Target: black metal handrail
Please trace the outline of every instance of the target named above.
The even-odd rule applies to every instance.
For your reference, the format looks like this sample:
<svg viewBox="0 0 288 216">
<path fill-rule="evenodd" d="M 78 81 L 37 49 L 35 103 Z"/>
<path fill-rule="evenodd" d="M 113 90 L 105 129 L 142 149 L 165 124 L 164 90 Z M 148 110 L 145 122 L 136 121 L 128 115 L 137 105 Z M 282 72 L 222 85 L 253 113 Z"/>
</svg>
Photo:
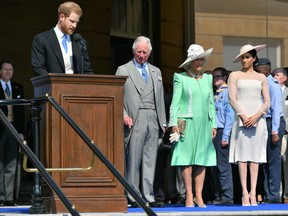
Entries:
<svg viewBox="0 0 288 216">
<path fill-rule="evenodd" d="M 21 138 L 19 134 L 14 127 L 7 118 L 4 113 L 0 109 L 0 116 L 1 120 L 4 125 L 12 134 L 15 138 L 22 149 L 32 162 L 35 167 L 37 167 L 38 170 L 47 183 L 55 192 L 69 211 L 73 216 L 81 216 L 69 201 L 61 190 L 57 185 L 49 174 L 45 169 L 45 168 L 39 160 L 32 151 L 27 144 L 27 142 Z M 0 100 L 0 105 L 18 105 L 31 104 L 30 101 L 26 101 L 22 100 L 18 102 L 18 101 L 14 100 L 9 101 Z"/>
<path fill-rule="evenodd" d="M 81 138 L 86 144 L 97 156 L 105 165 L 112 173 L 137 202 L 144 210 L 149 216 L 158 216 L 151 208 L 148 203 L 143 200 L 135 190 L 111 163 L 105 156 L 97 147 L 91 140 L 81 129 L 65 111 L 52 97 L 48 95 L 44 97 L 39 97 L 32 99 L 27 100 L 25 99 L 0 100 L 0 106 L 5 105 L 33 105 L 48 102 L 52 105 L 55 109 L 66 121 L 74 130 Z M 0 111 L 0 116 L 1 120 L 17 140 L 20 145 L 29 158 L 50 187 L 52 188 L 73 216 L 77 216 L 79 214 L 74 207 L 65 196 L 61 190 L 56 184 L 48 173 L 45 168 L 39 160 L 31 150 L 25 141 L 23 141 L 16 130 L 1 110 Z"/>
</svg>

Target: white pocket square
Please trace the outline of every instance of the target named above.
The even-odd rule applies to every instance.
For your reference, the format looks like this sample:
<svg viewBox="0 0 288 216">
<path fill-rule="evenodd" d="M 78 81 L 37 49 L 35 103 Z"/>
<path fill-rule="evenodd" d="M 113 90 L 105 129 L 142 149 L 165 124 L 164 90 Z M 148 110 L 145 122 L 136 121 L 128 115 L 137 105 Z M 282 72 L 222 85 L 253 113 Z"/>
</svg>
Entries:
<svg viewBox="0 0 288 216">
<path fill-rule="evenodd" d="M 17 99 L 20 98 L 20 94 L 19 96 L 18 94 Z"/>
</svg>

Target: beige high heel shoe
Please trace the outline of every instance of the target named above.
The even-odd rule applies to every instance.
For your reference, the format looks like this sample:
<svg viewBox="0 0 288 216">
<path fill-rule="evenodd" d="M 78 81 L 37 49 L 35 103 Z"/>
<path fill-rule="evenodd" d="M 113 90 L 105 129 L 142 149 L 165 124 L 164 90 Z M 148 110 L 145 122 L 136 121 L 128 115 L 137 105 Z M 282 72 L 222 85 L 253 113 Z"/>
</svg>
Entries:
<svg viewBox="0 0 288 216">
<path fill-rule="evenodd" d="M 194 200 L 194 201 L 197 206 L 197 207 L 202 208 L 207 208 L 207 207 L 204 202 L 201 204 L 200 205 L 195 197 Z"/>
<path fill-rule="evenodd" d="M 242 206 L 250 206 L 250 201 L 248 193 L 247 195 L 242 195 Z"/>
<path fill-rule="evenodd" d="M 188 202 L 187 196 L 185 202 L 185 207 L 192 208 L 194 207 L 193 195 L 192 198 L 189 203 L 189 200 Z"/>
<path fill-rule="evenodd" d="M 258 206 L 256 196 L 253 196 L 253 198 L 249 192 L 249 197 L 250 205 L 253 206 Z"/>
</svg>

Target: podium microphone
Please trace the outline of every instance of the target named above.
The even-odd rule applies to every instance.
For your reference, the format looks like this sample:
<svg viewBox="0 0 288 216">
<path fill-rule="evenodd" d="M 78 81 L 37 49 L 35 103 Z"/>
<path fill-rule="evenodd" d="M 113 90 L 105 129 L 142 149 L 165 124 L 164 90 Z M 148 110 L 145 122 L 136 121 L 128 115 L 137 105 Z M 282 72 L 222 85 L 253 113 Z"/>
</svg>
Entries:
<svg viewBox="0 0 288 216">
<path fill-rule="evenodd" d="M 82 52 L 88 51 L 87 50 L 87 46 L 84 40 L 80 34 L 79 33 L 75 33 L 73 36 L 73 39 L 78 43 L 80 47 Z"/>
<path fill-rule="evenodd" d="M 81 50 L 81 56 L 82 60 L 81 71 L 82 75 L 84 72 L 84 60 L 88 58 L 87 51 L 87 46 L 82 37 L 79 33 L 75 33 L 73 36 L 74 42 L 75 40 L 78 44 Z"/>
<path fill-rule="evenodd" d="M 90 62 L 88 52 L 87 43 L 85 39 L 83 39 L 81 35 L 77 33 L 76 32 L 73 36 L 73 40 L 78 44 L 81 50 L 81 56 L 82 60 L 81 71 L 82 75 L 85 71 L 85 73 L 92 73 L 93 75 L 93 70 Z"/>
</svg>

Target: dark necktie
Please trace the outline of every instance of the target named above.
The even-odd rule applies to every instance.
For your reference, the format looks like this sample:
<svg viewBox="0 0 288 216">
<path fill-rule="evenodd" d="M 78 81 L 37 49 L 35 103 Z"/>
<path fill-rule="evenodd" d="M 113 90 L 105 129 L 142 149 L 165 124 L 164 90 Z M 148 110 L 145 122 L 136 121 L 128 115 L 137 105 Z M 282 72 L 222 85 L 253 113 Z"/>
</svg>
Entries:
<svg viewBox="0 0 288 216">
<path fill-rule="evenodd" d="M 142 64 L 141 67 L 142 72 L 142 76 L 145 82 L 149 81 L 148 80 L 148 73 L 146 69 L 144 64 Z"/>
<path fill-rule="evenodd" d="M 7 83 L 6 84 L 5 93 L 6 93 L 8 97 L 9 97 L 11 93 L 10 90 L 10 89 Z"/>
<path fill-rule="evenodd" d="M 62 44 L 66 53 L 68 52 L 67 38 L 67 36 L 65 33 L 62 38 Z"/>
</svg>

